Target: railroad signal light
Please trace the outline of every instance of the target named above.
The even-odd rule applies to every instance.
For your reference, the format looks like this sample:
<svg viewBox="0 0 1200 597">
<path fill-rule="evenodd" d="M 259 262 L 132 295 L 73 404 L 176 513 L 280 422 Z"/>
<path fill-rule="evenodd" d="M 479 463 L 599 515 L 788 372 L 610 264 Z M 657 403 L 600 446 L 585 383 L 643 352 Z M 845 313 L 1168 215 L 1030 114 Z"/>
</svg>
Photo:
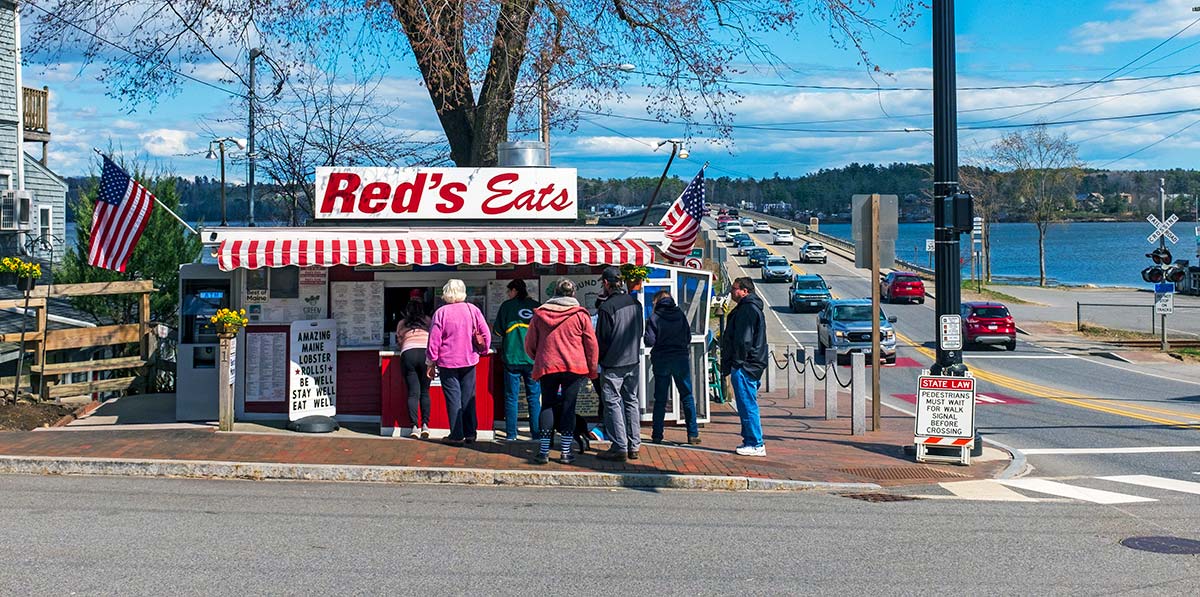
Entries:
<svg viewBox="0 0 1200 597">
<path fill-rule="evenodd" d="M 1156 265 L 1167 266 L 1173 264 L 1172 255 L 1169 249 L 1163 247 L 1159 247 L 1152 252 L 1145 255 L 1150 258 Z"/>
<path fill-rule="evenodd" d="M 1164 279 L 1164 272 L 1162 268 L 1155 266 L 1144 268 L 1141 273 L 1143 280 L 1149 283 L 1156 284 L 1162 282 Z"/>
<path fill-rule="evenodd" d="M 1178 285 L 1183 282 L 1186 273 L 1183 268 L 1177 265 L 1172 265 L 1166 269 L 1164 276 L 1165 280 Z"/>
</svg>

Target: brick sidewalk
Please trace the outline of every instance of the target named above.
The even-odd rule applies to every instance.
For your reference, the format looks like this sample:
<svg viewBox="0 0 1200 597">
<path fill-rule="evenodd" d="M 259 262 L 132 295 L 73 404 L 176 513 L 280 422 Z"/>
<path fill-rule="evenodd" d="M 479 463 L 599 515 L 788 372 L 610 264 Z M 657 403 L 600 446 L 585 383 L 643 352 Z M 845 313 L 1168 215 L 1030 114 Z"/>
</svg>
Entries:
<svg viewBox="0 0 1200 597">
<path fill-rule="evenodd" d="M 530 460 L 537 448 L 530 441 L 513 444 L 485 442 L 458 449 L 432 441 L 363 437 L 337 437 L 288 433 L 219 433 L 204 429 L 90 430 L 22 432 L 0 432 L 0 456 L 68 457 L 296 464 L 424 467 L 559 472 L 654 473 L 673 475 L 724 476 L 839 483 L 875 483 L 886 486 L 993 477 L 1009 463 L 1007 459 L 975 463 L 969 467 L 949 465 L 917 465 L 901 448 L 911 442 L 912 419 L 884 408 L 883 431 L 856 437 L 849 435 L 849 418 L 826 422 L 821 409 L 803 410 L 802 396 L 788 398 L 778 393 L 761 396 L 762 420 L 768 453 L 767 458 L 741 457 L 731 453 L 740 442 L 738 416 L 729 405 L 713 404 L 712 422 L 700 431 L 704 444 L 698 447 L 643 444 L 641 460 L 618 464 L 599 460 L 591 452 L 578 458 L 573 465 L 535 465 Z M 667 442 L 681 442 L 686 438 L 682 428 L 667 430 Z M 841 413 L 849 413 L 848 396 L 843 395 Z M 817 405 L 823 404 L 822 392 L 818 391 Z"/>
</svg>

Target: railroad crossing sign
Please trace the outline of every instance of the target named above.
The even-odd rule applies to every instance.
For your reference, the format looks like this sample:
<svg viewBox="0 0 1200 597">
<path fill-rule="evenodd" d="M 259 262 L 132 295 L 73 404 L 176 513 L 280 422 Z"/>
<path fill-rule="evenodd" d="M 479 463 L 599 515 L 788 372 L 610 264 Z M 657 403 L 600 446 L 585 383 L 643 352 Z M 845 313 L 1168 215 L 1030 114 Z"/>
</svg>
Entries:
<svg viewBox="0 0 1200 597">
<path fill-rule="evenodd" d="M 1151 214 L 1145 219 L 1156 227 L 1155 231 L 1147 237 L 1148 242 L 1152 244 L 1158 241 L 1160 237 L 1164 237 L 1174 243 L 1178 243 L 1179 239 L 1169 228 L 1178 221 L 1178 217 L 1173 214 L 1167 218 L 1165 222 L 1160 221 L 1155 215 Z"/>
</svg>

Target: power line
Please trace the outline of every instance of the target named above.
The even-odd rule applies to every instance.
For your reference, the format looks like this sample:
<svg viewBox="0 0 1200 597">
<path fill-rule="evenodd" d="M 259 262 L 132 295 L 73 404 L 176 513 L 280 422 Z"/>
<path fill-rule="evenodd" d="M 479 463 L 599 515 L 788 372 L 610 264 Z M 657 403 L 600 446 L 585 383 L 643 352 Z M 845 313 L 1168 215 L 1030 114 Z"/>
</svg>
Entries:
<svg viewBox="0 0 1200 597">
<path fill-rule="evenodd" d="M 1200 107 L 1175 110 L 1102 117 L 1028 123 L 1002 124 L 979 126 L 959 126 L 957 130 L 987 130 L 1021 128 L 1041 125 L 1056 126 L 1094 122 L 1115 121 L 1200 112 Z M 792 128 L 788 127 L 729 124 L 728 128 L 766 131 L 834 134 L 865 134 L 890 133 L 930 132 L 929 128 L 871 129 L 836 129 L 814 128 Z M 602 117 L 661 124 L 670 124 L 703 128 L 710 126 L 701 123 L 682 121 L 663 121 L 652 118 L 638 117 L 588 111 L 578 109 L 579 113 Z"/>
<path fill-rule="evenodd" d="M 93 38 L 102 43 L 117 49 L 143 61 L 150 62 L 150 58 L 138 54 L 87 29 L 64 17 L 49 11 L 35 3 L 26 3 L 25 6 L 30 6 Z M 187 74 L 160 62 L 158 66 L 181 77 L 200 84 L 236 97 L 245 98 L 245 95 L 222 87 Z"/>
<path fill-rule="evenodd" d="M 1079 86 L 1091 87 L 1095 85 L 1166 78 L 1196 74 L 1200 74 L 1200 69 L 1170 74 L 1150 75 L 1134 77 L 1106 78 L 1102 79 L 1068 82 L 1046 83 L 1036 83 L 1013 85 L 981 86 L 959 86 L 957 91 L 977 91 L 1033 89 L 1049 89 Z M 711 82 L 739 86 L 822 90 L 845 91 L 932 91 L 932 87 L 889 87 L 838 85 L 826 85 L 764 82 L 729 79 L 716 79 Z M 635 70 L 629 72 L 646 76 L 669 79 L 674 78 L 682 78 L 706 83 L 708 79 L 687 75 L 672 75 Z"/>
<path fill-rule="evenodd" d="M 1125 64 L 1096 81 L 1048 103 L 1044 106 L 1036 107 L 1006 116 L 978 122 L 980 123 L 1004 121 L 1037 111 L 1060 102 L 1096 85 L 1106 81 L 1182 34 L 1195 25 L 1200 22 L 1199 17 L 1169 37 Z"/>
<path fill-rule="evenodd" d="M 1164 141 L 1193 127 L 1200 123 L 1200 119 L 1196 119 L 1187 125 L 1168 135 L 1148 145 L 1143 146 L 1138 149 L 1129 152 L 1122 156 L 1117 158 L 1110 162 L 1106 162 L 1099 168 L 1107 168 L 1111 165 L 1121 161 L 1124 159 L 1135 156 Z"/>
</svg>

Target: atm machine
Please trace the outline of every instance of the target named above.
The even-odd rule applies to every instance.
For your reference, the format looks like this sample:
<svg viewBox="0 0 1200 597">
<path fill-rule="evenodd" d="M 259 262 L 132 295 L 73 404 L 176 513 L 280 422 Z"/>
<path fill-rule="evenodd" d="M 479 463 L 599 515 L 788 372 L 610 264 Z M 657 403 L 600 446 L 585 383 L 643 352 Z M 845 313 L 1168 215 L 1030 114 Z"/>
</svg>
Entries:
<svg viewBox="0 0 1200 597">
<path fill-rule="evenodd" d="M 176 419 L 180 421 L 215 421 L 218 417 L 218 374 L 217 370 L 219 342 L 215 326 L 210 319 L 220 308 L 231 308 L 233 288 L 233 272 L 222 272 L 215 263 L 181 264 L 179 274 L 180 320 L 177 356 L 176 397 Z"/>
</svg>

